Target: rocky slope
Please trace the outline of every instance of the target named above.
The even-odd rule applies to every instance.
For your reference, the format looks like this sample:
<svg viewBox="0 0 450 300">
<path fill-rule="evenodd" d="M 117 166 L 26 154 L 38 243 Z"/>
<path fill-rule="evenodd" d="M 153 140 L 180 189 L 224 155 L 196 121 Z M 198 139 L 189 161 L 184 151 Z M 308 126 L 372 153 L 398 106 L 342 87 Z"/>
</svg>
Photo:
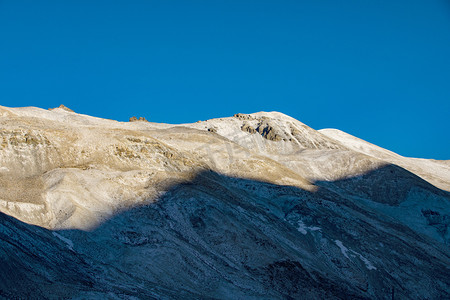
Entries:
<svg viewBox="0 0 450 300">
<path fill-rule="evenodd" d="M 448 247 L 450 239 L 450 165 L 446 162 L 406 158 L 336 130 L 315 130 L 281 113 L 238 114 L 232 117 L 179 125 L 133 122 L 124 123 L 77 114 L 63 107 L 52 110 L 0 107 L 0 297 L 9 298 L 190 298 L 389 298 L 436 299 L 449 297 L 450 252 Z"/>
</svg>

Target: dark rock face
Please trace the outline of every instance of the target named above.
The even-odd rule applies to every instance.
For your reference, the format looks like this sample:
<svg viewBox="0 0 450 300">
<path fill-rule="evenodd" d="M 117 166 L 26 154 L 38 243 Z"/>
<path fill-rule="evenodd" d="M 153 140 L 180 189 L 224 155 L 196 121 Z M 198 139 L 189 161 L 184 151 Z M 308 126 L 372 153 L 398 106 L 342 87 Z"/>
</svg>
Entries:
<svg viewBox="0 0 450 300">
<path fill-rule="evenodd" d="M 281 141 L 282 139 L 281 137 L 271 125 L 267 122 L 261 122 L 256 129 L 256 131 L 262 135 L 262 136 L 268 140 L 275 141 Z"/>
<path fill-rule="evenodd" d="M 242 131 L 247 132 L 251 134 L 255 134 L 257 132 L 255 128 L 254 128 L 250 125 L 246 123 L 241 127 L 241 129 Z"/>
<path fill-rule="evenodd" d="M 241 128 L 242 131 L 247 132 L 251 134 L 255 134 L 258 133 L 263 137 L 268 140 L 275 141 L 281 141 L 282 137 L 276 132 L 275 128 L 270 125 L 267 121 L 260 121 L 257 126 L 256 129 L 248 123 L 244 123 Z M 240 115 L 239 119 L 243 119 L 248 120 L 248 119 L 241 116 Z"/>
</svg>

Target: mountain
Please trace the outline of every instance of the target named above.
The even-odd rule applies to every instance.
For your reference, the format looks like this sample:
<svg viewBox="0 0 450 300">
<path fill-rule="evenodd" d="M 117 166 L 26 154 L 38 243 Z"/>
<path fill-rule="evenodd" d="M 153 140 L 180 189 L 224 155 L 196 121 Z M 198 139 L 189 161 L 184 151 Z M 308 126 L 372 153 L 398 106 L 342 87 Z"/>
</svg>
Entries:
<svg viewBox="0 0 450 300">
<path fill-rule="evenodd" d="M 335 129 L 315 130 L 289 116 L 275 112 L 263 112 L 177 125 L 152 123 L 144 121 L 120 122 L 78 114 L 65 107 L 47 110 L 32 107 L 10 108 L 0 107 L 0 298 L 90 299 L 95 298 L 127 299 L 178 298 L 368 299 L 442 299 L 450 297 L 450 216 L 450 166 L 448 162 L 403 157 Z"/>
</svg>

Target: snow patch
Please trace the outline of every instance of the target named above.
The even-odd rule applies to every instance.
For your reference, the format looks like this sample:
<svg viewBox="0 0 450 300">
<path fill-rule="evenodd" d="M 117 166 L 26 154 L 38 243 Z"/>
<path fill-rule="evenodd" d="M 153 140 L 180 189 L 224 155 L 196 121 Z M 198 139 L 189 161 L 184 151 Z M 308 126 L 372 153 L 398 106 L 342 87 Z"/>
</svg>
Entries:
<svg viewBox="0 0 450 300">
<path fill-rule="evenodd" d="M 336 245 L 339 247 L 342 253 L 346 258 L 350 259 L 349 255 L 348 257 L 348 252 L 351 251 L 354 255 L 352 255 L 352 257 L 358 256 L 364 263 L 367 269 L 370 270 L 377 270 L 377 268 L 366 258 L 359 253 L 344 246 L 342 242 L 338 240 L 335 240 Z"/>
<path fill-rule="evenodd" d="M 365 263 L 367 269 L 370 270 L 377 270 L 377 268 L 367 259 L 360 254 L 354 251 L 351 251 L 358 255 L 361 260 Z"/>
<path fill-rule="evenodd" d="M 312 226 L 306 226 L 302 220 L 298 220 L 297 223 L 297 230 L 304 235 L 308 234 L 307 233 L 307 231 L 314 231 L 321 230 L 321 228 L 320 227 Z"/>
<path fill-rule="evenodd" d="M 343 255 L 347 258 L 349 258 L 348 253 L 347 255 L 348 251 L 348 248 L 345 247 L 341 241 L 337 240 L 335 240 L 336 245 L 339 247 Z"/>
<path fill-rule="evenodd" d="M 66 243 L 67 247 L 71 250 L 73 251 L 73 245 L 74 247 L 73 241 L 55 232 L 52 232 L 53 235 L 65 243 Z"/>
</svg>

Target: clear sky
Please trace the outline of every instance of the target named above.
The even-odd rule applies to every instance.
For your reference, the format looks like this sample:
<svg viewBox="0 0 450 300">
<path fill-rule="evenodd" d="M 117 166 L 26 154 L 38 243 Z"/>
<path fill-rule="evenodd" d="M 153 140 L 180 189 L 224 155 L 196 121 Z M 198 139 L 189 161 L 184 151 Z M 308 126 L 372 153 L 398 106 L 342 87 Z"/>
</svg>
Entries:
<svg viewBox="0 0 450 300">
<path fill-rule="evenodd" d="M 403 155 L 450 160 L 450 0 L 327 0 L 217 1 L 211 0 L 111 1 L 44 1 L 0 0 L 0 105 L 13 107 L 22 106 L 55 107 L 62 103 L 80 113 L 124 121 L 133 115 L 142 116 L 154 122 L 180 123 L 261 111 L 279 111 L 294 117 L 316 129 L 337 128 Z"/>
</svg>

